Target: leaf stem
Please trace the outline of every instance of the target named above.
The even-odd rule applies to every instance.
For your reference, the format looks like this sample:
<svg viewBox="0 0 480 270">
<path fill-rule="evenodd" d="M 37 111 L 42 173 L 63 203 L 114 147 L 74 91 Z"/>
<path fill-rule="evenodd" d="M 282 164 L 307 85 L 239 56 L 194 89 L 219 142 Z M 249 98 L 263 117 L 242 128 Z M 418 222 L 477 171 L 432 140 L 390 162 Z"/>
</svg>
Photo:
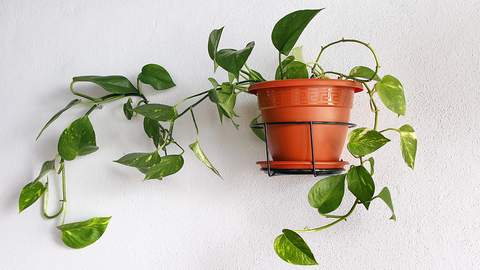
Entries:
<svg viewBox="0 0 480 270">
<path fill-rule="evenodd" d="M 62 188 L 63 200 L 62 198 L 63 213 L 62 226 L 65 222 L 66 212 L 67 203 L 66 192 L 66 184 L 65 169 L 64 160 L 62 157 L 60 163 L 61 164 L 61 168 L 60 169 L 62 172 Z"/>
<path fill-rule="evenodd" d="M 44 216 L 48 219 L 53 219 L 59 216 L 63 211 L 64 207 L 64 203 L 62 202 L 60 210 L 55 214 L 51 216 L 49 216 L 46 212 L 46 210 L 48 206 L 48 191 L 49 181 L 47 176 L 47 180 L 45 186 L 44 200 L 43 207 L 43 212 Z"/>
<path fill-rule="evenodd" d="M 94 102 L 100 101 L 98 100 L 100 99 L 96 99 L 87 95 L 80 93 L 77 92 L 73 90 L 73 85 L 75 82 L 76 81 L 72 81 L 72 83 L 70 85 L 70 89 L 73 94 L 90 100 Z"/>
<path fill-rule="evenodd" d="M 208 94 L 209 90 L 202 92 L 188 97 L 184 99 L 175 105 L 174 107 L 176 107 L 183 103 L 184 102 L 195 97 L 196 97 L 200 96 L 204 94 Z"/>
<path fill-rule="evenodd" d="M 374 126 L 373 129 L 375 130 L 377 129 L 378 121 L 378 115 L 379 111 L 374 99 L 373 96 L 375 92 L 370 89 L 368 85 L 367 85 L 365 81 L 363 84 L 367 90 L 368 95 L 369 93 L 370 99 L 370 104 L 372 112 L 374 112 L 375 116 L 374 122 Z"/>
<path fill-rule="evenodd" d="M 198 142 L 199 138 L 199 131 L 195 118 L 193 110 L 193 107 L 190 107 L 190 110 L 194 124 L 196 130 L 197 140 Z"/>
<path fill-rule="evenodd" d="M 388 131 L 395 131 L 400 132 L 400 131 L 394 128 L 388 128 L 386 129 L 385 129 L 381 131 L 378 132 L 381 133 Z"/>
<path fill-rule="evenodd" d="M 341 221 L 346 220 L 353 212 L 360 200 L 356 199 L 353 205 L 349 211 L 348 213 L 343 216 L 337 216 L 339 217 L 333 216 L 327 216 L 330 217 L 334 217 L 338 218 L 337 220 L 331 223 L 324 226 L 312 229 L 309 229 L 307 228 L 303 230 L 293 230 L 294 232 L 301 233 L 316 232 L 321 230 L 326 229 L 340 222 Z"/>
<path fill-rule="evenodd" d="M 331 46 L 340 43 L 349 42 L 361 44 L 365 46 L 370 50 L 374 57 L 376 62 L 374 74 L 372 76 L 368 81 L 371 81 L 377 74 L 379 67 L 379 65 L 377 57 L 375 52 L 372 47 L 368 44 L 364 42 L 358 40 L 352 39 L 346 39 L 342 38 L 342 39 L 333 42 L 326 45 L 327 46 L 322 47 L 316 60 L 315 63 L 312 68 L 312 72 L 313 74 L 316 67 L 316 66 L 320 66 L 318 64 L 320 58 L 322 54 L 325 50 L 326 49 Z M 349 76 L 345 76 L 345 77 L 350 78 Z M 334 72 L 329 72 L 328 73 L 332 73 Z M 326 72 L 322 74 L 327 73 L 327 72 Z"/>
<path fill-rule="evenodd" d="M 192 108 L 198 105 L 199 104 L 208 97 L 208 91 L 204 91 L 206 92 L 203 92 L 199 94 L 198 94 L 194 96 L 198 96 L 198 95 L 207 93 L 207 94 L 195 103 L 188 108 L 186 109 L 181 113 L 177 116 L 177 119 L 184 115 L 184 114 L 190 110 L 190 108 Z M 176 106 L 180 104 L 180 103 L 176 105 L 174 106 Z"/>
<path fill-rule="evenodd" d="M 279 58 L 278 56 L 279 61 L 280 73 L 281 76 L 279 77 L 282 79 L 284 78 L 283 69 L 282 61 L 281 56 L 282 55 L 280 51 L 279 53 Z"/>
</svg>

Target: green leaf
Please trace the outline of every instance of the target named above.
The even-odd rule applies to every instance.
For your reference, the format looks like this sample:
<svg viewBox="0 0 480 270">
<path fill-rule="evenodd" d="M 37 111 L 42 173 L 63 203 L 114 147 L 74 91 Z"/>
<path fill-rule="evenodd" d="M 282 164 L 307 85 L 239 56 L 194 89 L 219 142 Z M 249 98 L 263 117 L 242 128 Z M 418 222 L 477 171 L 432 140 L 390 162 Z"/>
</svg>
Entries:
<svg viewBox="0 0 480 270">
<path fill-rule="evenodd" d="M 161 161 L 161 157 L 159 155 L 156 151 L 152 153 L 131 153 L 124 156 L 119 159 L 114 161 L 115 162 L 128 166 L 140 168 L 148 168 L 154 165 L 159 163 Z"/>
<path fill-rule="evenodd" d="M 266 81 L 260 73 L 254 70 L 250 70 L 249 74 L 248 72 L 249 78 L 249 80 L 254 80 L 252 81 L 261 82 Z"/>
<path fill-rule="evenodd" d="M 252 51 L 255 44 L 254 42 L 249 42 L 243 50 L 223 49 L 217 52 L 216 57 L 216 61 L 222 68 L 231 73 L 234 74 L 237 79 L 239 78 L 239 73 L 242 68 L 247 60 Z"/>
<path fill-rule="evenodd" d="M 86 76 L 74 77 L 72 84 L 76 82 L 90 82 L 94 83 L 98 85 L 108 92 L 115 94 L 139 94 L 139 92 L 131 83 L 128 79 L 122 76 L 113 75 L 111 76 Z"/>
<path fill-rule="evenodd" d="M 349 76 L 357 78 L 362 78 L 367 80 L 359 80 L 362 81 L 366 81 L 370 80 L 381 81 L 381 78 L 371 69 L 367 67 L 361 66 L 355 66 L 350 72 Z M 375 73 L 375 77 L 374 75 Z"/>
<path fill-rule="evenodd" d="M 217 104 L 223 109 L 223 114 L 230 119 L 232 119 L 235 114 L 234 112 L 234 108 L 236 103 L 236 98 L 237 94 L 234 93 L 228 94 L 220 92 L 217 92 L 218 102 Z"/>
<path fill-rule="evenodd" d="M 138 113 L 144 116 L 157 121 L 169 122 L 173 121 L 178 117 L 178 113 L 175 107 L 170 106 L 161 104 L 146 104 L 139 106 L 134 109 L 134 112 Z"/>
<path fill-rule="evenodd" d="M 352 166 L 348 172 L 347 175 L 348 188 L 353 194 L 355 196 L 362 202 L 364 202 L 365 207 L 368 209 L 370 200 L 372 200 L 375 189 L 374 181 L 373 181 L 372 177 L 365 167 L 361 166 Z"/>
<path fill-rule="evenodd" d="M 263 127 L 262 129 L 258 128 L 251 128 L 252 132 L 259 138 L 263 141 L 265 142 L 266 141 L 265 134 L 263 130 Z M 259 115 L 259 116 L 253 119 L 250 123 L 250 125 L 258 124 L 258 120 L 261 115 Z"/>
<path fill-rule="evenodd" d="M 49 172 L 53 170 L 55 170 L 55 159 L 53 160 L 45 161 L 42 166 L 42 167 L 38 176 L 33 182 L 34 183 L 38 181 L 42 178 Z"/>
<path fill-rule="evenodd" d="M 394 211 L 393 205 L 390 193 L 388 188 L 386 187 L 385 186 L 377 197 L 381 198 L 387 205 L 391 210 L 392 212 L 392 216 L 389 218 L 396 221 L 396 217 Z"/>
<path fill-rule="evenodd" d="M 287 262 L 292 264 L 299 265 L 318 265 L 315 259 L 313 254 L 308 246 L 302 238 L 295 232 L 291 230 L 284 229 L 282 234 L 275 239 L 274 245 L 274 249 L 278 256 Z"/>
<path fill-rule="evenodd" d="M 283 72 L 283 75 L 287 70 L 288 65 L 294 61 L 295 59 L 295 57 L 293 56 L 288 56 L 288 57 L 284 59 L 281 63 L 282 64 L 278 66 L 276 70 L 275 76 L 275 80 L 281 80 L 286 78 L 282 77 L 282 73 Z M 281 69 L 282 71 L 281 73 Z"/>
<path fill-rule="evenodd" d="M 38 139 L 46 128 L 54 121 L 64 112 L 74 106 L 82 102 L 81 101 L 80 99 L 74 99 L 64 108 L 57 112 L 47 123 L 42 129 L 38 135 L 36 139 Z"/>
<path fill-rule="evenodd" d="M 198 139 L 196 142 L 189 145 L 190 149 L 193 151 L 197 158 L 201 161 L 216 174 L 221 178 L 223 179 L 220 174 L 216 169 L 211 163 L 206 156 L 201 148 Z"/>
<path fill-rule="evenodd" d="M 401 138 L 401 143 L 402 155 L 405 162 L 410 168 L 414 169 L 414 166 L 417 148 L 417 137 L 415 132 L 413 128 L 409 125 L 403 125 L 399 130 Z"/>
<path fill-rule="evenodd" d="M 162 158 L 160 162 L 160 163 L 153 165 L 147 172 L 144 181 L 146 180 L 153 179 L 157 179 L 161 180 L 162 178 L 173 174 L 177 172 L 183 167 L 184 161 L 183 157 L 180 155 L 168 155 L 163 157 Z"/>
<path fill-rule="evenodd" d="M 295 60 L 300 62 L 305 63 L 304 59 L 303 58 L 303 46 L 301 46 L 293 48 L 292 53 L 293 57 L 294 55 Z"/>
<path fill-rule="evenodd" d="M 284 73 L 284 79 L 308 79 L 309 77 L 307 66 L 305 63 L 298 61 L 294 61 L 288 65 L 285 72 Z"/>
<path fill-rule="evenodd" d="M 212 85 L 213 87 L 213 89 L 211 90 L 215 91 L 216 91 L 216 90 L 220 85 L 215 79 L 210 77 L 209 79 L 208 77 L 208 79 Z"/>
<path fill-rule="evenodd" d="M 74 121 L 69 127 L 64 130 L 60 137 L 58 144 L 58 152 L 61 157 L 66 160 L 74 160 L 77 156 L 81 156 L 89 154 L 94 152 L 98 150 L 98 147 L 96 145 L 95 134 L 92 126 L 88 116 L 84 116 Z"/>
<path fill-rule="evenodd" d="M 381 81 L 376 83 L 376 89 L 382 101 L 388 109 L 395 113 L 399 115 L 404 115 L 406 108 L 406 104 L 403 87 L 401 83 L 394 77 L 390 75 L 386 75 Z"/>
<path fill-rule="evenodd" d="M 144 130 L 147 136 L 152 139 L 156 148 L 157 148 L 162 145 L 163 145 L 164 142 L 161 130 L 161 126 L 159 122 L 155 120 L 153 120 L 145 116 L 143 124 L 144 126 Z"/>
<path fill-rule="evenodd" d="M 230 94 L 234 93 L 234 87 L 232 83 L 222 83 L 220 91 L 222 93 L 227 94 L 231 95 Z"/>
<path fill-rule="evenodd" d="M 368 154 L 372 153 L 377 150 L 390 141 L 390 140 L 377 131 L 372 129 L 364 128 L 359 128 L 350 132 L 348 136 L 349 143 L 347 145 L 348 150 L 353 154 L 359 156 L 364 156 Z"/>
<path fill-rule="evenodd" d="M 208 45 L 208 51 L 210 58 L 214 61 L 215 61 L 218 48 L 218 46 L 224 27 L 221 27 L 223 28 L 213 30 L 210 34 L 209 36 Z"/>
<path fill-rule="evenodd" d="M 340 205 L 343 199 L 345 188 L 345 180 L 346 174 L 339 175 L 330 176 L 319 181 L 313 186 L 309 192 L 308 196 L 308 200 L 311 206 L 318 209 L 321 214 L 329 213 L 337 209 Z"/>
<path fill-rule="evenodd" d="M 76 249 L 80 249 L 92 244 L 98 240 L 103 234 L 106 228 L 111 217 L 96 217 L 82 222 L 78 222 L 56 226 L 62 233 L 62 239 L 65 244 L 70 247 Z"/>
<path fill-rule="evenodd" d="M 316 14 L 323 9 L 318 9 L 316 10 L 302 10 L 296 11 L 287 15 L 278 21 L 274 27 L 271 37 L 272 37 L 272 41 L 275 47 L 281 53 L 287 56 L 295 45 L 295 44 L 303 31 Z"/>
<path fill-rule="evenodd" d="M 33 181 L 35 182 L 28 183 L 22 190 L 19 199 L 19 213 L 26 209 L 27 208 L 35 202 L 42 196 L 46 189 L 41 182 L 37 181 Z"/>
<path fill-rule="evenodd" d="M 130 97 L 127 102 L 124 104 L 123 109 L 124 114 L 128 120 L 131 120 L 132 116 L 133 118 L 133 113 L 132 100 Z"/>
<path fill-rule="evenodd" d="M 171 88 L 176 86 L 167 70 L 161 66 L 156 64 L 147 64 L 142 68 L 142 72 L 138 75 L 138 79 L 143 83 L 151 85 L 154 89 L 159 90 L 163 90 Z"/>
</svg>

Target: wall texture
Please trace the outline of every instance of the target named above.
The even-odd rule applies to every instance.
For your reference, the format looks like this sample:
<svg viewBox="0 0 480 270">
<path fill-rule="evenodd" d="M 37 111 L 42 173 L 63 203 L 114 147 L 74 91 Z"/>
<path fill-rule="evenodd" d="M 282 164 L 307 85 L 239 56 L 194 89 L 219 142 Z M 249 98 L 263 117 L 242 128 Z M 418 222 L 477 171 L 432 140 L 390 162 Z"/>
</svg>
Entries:
<svg viewBox="0 0 480 270">
<path fill-rule="evenodd" d="M 256 45 L 248 64 L 266 74 L 273 74 L 277 57 L 268 37 L 274 23 L 285 14 L 298 9 L 326 7 L 305 31 L 298 44 L 304 45 L 305 58 L 313 59 L 321 46 L 343 37 L 360 39 L 370 43 L 376 50 L 382 66 L 381 75 L 392 74 L 403 82 L 407 100 L 406 117 L 397 118 L 386 113 L 380 116 L 381 125 L 399 127 L 407 122 L 415 128 L 419 139 L 416 167 L 414 171 L 404 166 L 398 147 L 398 137 L 392 133 L 393 142 L 381 149 L 376 158 L 378 191 L 384 186 L 390 186 L 398 222 L 388 220 L 390 211 L 382 202 L 374 203 L 368 212 L 362 208 L 340 225 L 318 233 L 304 235 L 321 265 L 317 269 L 472 269 L 480 263 L 480 254 L 477 206 L 480 190 L 478 167 L 480 161 L 479 92 L 480 54 L 480 5 L 477 0 L 469 0 L 457 5 L 444 1 L 383 0 L 339 1 L 252 1 L 188 0 L 166 1 L 137 0 L 17 1 L 0 0 L 0 95 L 2 103 L 2 130 L 0 134 L 2 185 L 0 192 L 0 269 L 250 269 L 297 269 L 278 258 L 273 249 L 273 240 L 285 228 L 298 229 L 323 225 L 327 222 L 307 203 L 307 193 L 318 179 L 308 176 L 277 176 L 269 179 L 254 162 L 264 159 L 264 147 L 247 128 L 249 122 L 257 113 L 255 98 L 244 95 L 238 99 L 239 132 L 228 121 L 221 125 L 214 107 L 206 103 L 196 109 L 202 146 L 225 180 L 217 177 L 187 152 L 185 167 L 181 172 L 162 181 L 143 181 L 140 173 L 112 162 L 126 153 L 151 150 L 151 143 L 143 134 L 139 119 L 129 122 L 124 119 L 121 102 L 109 104 L 91 115 L 100 151 L 67 164 L 68 222 L 85 220 L 95 216 L 113 216 L 103 237 L 96 243 L 82 250 L 72 250 L 64 246 L 56 227 L 62 221 L 43 219 L 40 202 L 18 215 L 18 195 L 23 186 L 35 178 L 43 162 L 55 157 L 57 137 L 69 123 L 83 114 L 86 108 L 75 108 L 63 115 L 35 142 L 35 137 L 49 118 L 73 99 L 68 87 L 73 76 L 122 74 L 134 81 L 143 64 L 157 63 L 168 69 L 178 87 L 161 93 L 145 88 L 152 101 L 174 104 L 186 96 L 208 89 L 207 77 L 226 78 L 224 73 L 213 74 L 213 66 L 207 54 L 207 37 L 212 29 L 225 26 L 221 47 L 241 48 L 254 39 Z M 372 65 L 372 58 L 357 47 L 345 46 L 325 56 L 325 66 L 345 70 L 354 65 Z M 368 100 L 364 93 L 357 96 L 351 121 L 363 126 L 373 124 L 372 115 L 364 107 Z M 185 146 L 196 140 L 191 120 L 187 117 L 178 123 L 178 141 Z M 49 212 L 55 212 L 60 188 L 59 179 L 52 175 Z M 97 92 L 97 88 L 85 86 L 84 91 Z"/>
</svg>

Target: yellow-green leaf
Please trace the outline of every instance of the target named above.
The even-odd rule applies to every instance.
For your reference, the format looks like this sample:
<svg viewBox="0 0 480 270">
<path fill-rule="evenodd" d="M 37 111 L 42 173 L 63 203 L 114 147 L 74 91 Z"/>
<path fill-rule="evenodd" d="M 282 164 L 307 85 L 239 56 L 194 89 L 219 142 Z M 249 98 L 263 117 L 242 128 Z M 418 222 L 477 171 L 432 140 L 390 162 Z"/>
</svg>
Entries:
<svg viewBox="0 0 480 270">
<path fill-rule="evenodd" d="M 94 152 L 98 150 L 96 143 L 95 134 L 92 125 L 87 115 L 76 120 L 68 127 L 64 130 L 59 139 L 58 146 L 58 152 L 60 156 L 66 160 L 72 160 L 79 156 L 87 155 Z"/>
<path fill-rule="evenodd" d="M 402 155 L 405 162 L 410 168 L 414 169 L 414 166 L 417 148 L 417 139 L 416 134 L 413 128 L 409 125 L 403 125 L 399 130 L 401 138 L 401 143 Z"/>
<path fill-rule="evenodd" d="M 210 169 L 221 178 L 223 179 L 220 174 L 217 170 L 211 163 L 206 156 L 201 148 L 199 143 L 198 140 L 196 142 L 189 145 L 190 149 L 193 151 L 197 158 L 201 161 Z"/>
<path fill-rule="evenodd" d="M 395 113 L 399 115 L 405 115 L 406 104 L 403 87 L 399 80 L 394 77 L 390 75 L 387 75 L 382 78 L 382 80 L 375 85 L 377 91 L 382 101 L 388 109 Z"/>
<path fill-rule="evenodd" d="M 65 244 L 70 247 L 76 249 L 80 249 L 92 244 L 98 240 L 103 234 L 107 227 L 109 221 L 112 217 L 96 217 L 82 222 L 78 222 L 67 224 L 62 225 L 57 227 L 62 233 L 62 239 Z"/>
<path fill-rule="evenodd" d="M 318 181 L 310 190 L 308 196 L 308 200 L 311 206 L 318 209 L 319 212 L 323 214 L 329 213 L 337 209 L 340 205 L 343 199 L 345 187 L 345 180 L 346 174 L 342 174 L 340 175 L 333 175 Z"/>
<path fill-rule="evenodd" d="M 41 182 L 37 181 L 36 182 L 32 182 L 27 184 L 22 190 L 19 199 L 19 213 L 26 209 L 27 208 L 35 202 L 42 196 L 45 191 L 45 188 Z"/>
<path fill-rule="evenodd" d="M 178 116 L 178 111 L 177 113 L 176 107 L 168 106 L 170 105 L 158 104 L 153 104 L 149 103 L 151 104 L 147 104 L 139 106 L 134 109 L 134 112 L 138 113 L 144 116 L 157 121 L 168 122 L 174 121 Z"/>
<path fill-rule="evenodd" d="M 347 145 L 348 150 L 353 154 L 359 156 L 363 156 L 372 153 L 377 150 L 390 141 L 390 140 L 377 131 L 372 129 L 364 128 L 359 128 L 350 132 L 348 136 L 349 143 Z"/>
<path fill-rule="evenodd" d="M 150 167 L 146 173 L 144 180 L 154 179 L 158 179 L 160 180 L 164 177 L 171 175 L 179 171 L 183 167 L 184 161 L 183 157 L 180 155 L 169 155 L 162 157 L 160 162 Z"/>
<path fill-rule="evenodd" d="M 313 254 L 308 246 L 302 238 L 295 232 L 291 230 L 284 229 L 282 235 L 278 236 L 275 240 L 274 245 L 274 249 L 278 256 L 285 261 L 292 264 L 299 265 L 318 265 L 315 259 Z"/>
</svg>

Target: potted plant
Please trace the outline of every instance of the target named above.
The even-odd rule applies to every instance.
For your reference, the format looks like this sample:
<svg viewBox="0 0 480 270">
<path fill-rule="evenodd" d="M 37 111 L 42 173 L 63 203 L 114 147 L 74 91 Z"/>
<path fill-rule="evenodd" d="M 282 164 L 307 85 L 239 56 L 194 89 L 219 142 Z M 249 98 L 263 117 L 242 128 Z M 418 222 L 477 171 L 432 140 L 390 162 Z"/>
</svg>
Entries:
<svg viewBox="0 0 480 270">
<path fill-rule="evenodd" d="M 274 81 L 266 81 L 260 73 L 250 68 L 246 63 L 255 43 L 249 42 L 246 47 L 240 50 L 218 48 L 223 28 L 212 30 L 208 42 L 208 53 L 214 63 L 215 71 L 219 66 L 228 72 L 229 80 L 220 84 L 214 78 L 209 78 L 213 88 L 185 98 L 173 106 L 150 102 L 140 89 L 148 85 L 161 92 L 176 85 L 167 71 L 161 66 L 154 64 L 145 65 L 139 74 L 135 86 L 124 76 L 83 76 L 74 78 L 69 88 L 73 94 L 78 96 L 49 120 L 38 136 L 63 113 L 74 106 L 81 105 L 89 106 L 85 114 L 76 120 L 61 133 L 57 146 L 58 155 L 44 163 L 38 177 L 22 189 L 19 200 L 20 212 L 44 196 L 44 217 L 55 218 L 63 214 L 62 225 L 57 227 L 62 233 L 62 239 L 67 246 L 74 248 L 84 248 L 99 239 L 107 227 L 110 217 L 97 217 L 84 221 L 65 224 L 66 195 L 65 188 L 65 165 L 79 156 L 90 154 L 98 150 L 95 134 L 89 115 L 104 103 L 127 99 L 122 108 L 126 118 L 143 117 L 143 128 L 147 137 L 152 138 L 152 151 L 127 154 L 114 161 L 120 164 L 136 168 L 145 175 L 143 180 L 162 179 L 177 172 L 182 168 L 184 148 L 175 141 L 175 121 L 188 114 L 192 117 L 197 140 L 188 146 L 202 162 L 217 175 L 221 177 L 200 147 L 199 130 L 195 120 L 194 108 L 207 99 L 216 104 L 221 121 L 225 116 L 237 128 L 234 109 L 237 95 L 241 93 L 258 94 L 263 123 L 258 123 L 259 116 L 252 121 L 252 125 L 260 125 L 265 130 L 253 129 L 259 137 L 272 144 L 271 153 L 275 162 L 289 162 L 296 161 L 307 162 L 306 167 L 315 171 L 315 165 L 342 168 L 345 164 L 337 159 L 343 147 L 349 123 L 349 117 L 353 94 L 365 88 L 370 98 L 368 104 L 374 115 L 373 128 L 362 127 L 351 131 L 348 136 L 348 150 L 359 160 L 359 164 L 350 166 L 347 173 L 330 176 L 320 180 L 313 186 L 308 195 L 309 202 L 322 216 L 335 219 L 332 223 L 315 229 L 293 230 L 286 229 L 274 242 L 275 251 L 285 261 L 295 264 L 317 264 L 310 249 L 298 233 L 317 231 L 330 227 L 347 218 L 360 203 L 367 208 L 374 199 L 381 198 L 393 212 L 391 219 L 395 219 L 391 197 L 387 187 L 375 196 L 375 186 L 372 176 L 374 172 L 374 159 L 370 155 L 390 141 L 383 134 L 388 131 L 397 131 L 400 135 L 401 151 L 406 164 L 413 169 L 417 142 L 415 132 L 408 124 L 398 129 L 390 128 L 378 130 L 378 118 L 377 95 L 388 109 L 399 115 L 404 115 L 406 105 L 402 86 L 393 76 L 387 75 L 382 78 L 377 75 L 379 67 L 376 55 L 370 45 L 358 40 L 342 39 L 322 47 L 316 62 L 304 63 L 300 48 L 294 48 L 296 41 L 307 25 L 322 10 L 300 10 L 287 15 L 276 24 L 272 33 L 272 42 L 279 52 L 279 64 Z M 345 42 L 353 42 L 364 46 L 371 51 L 376 61 L 375 70 L 358 65 L 347 74 L 324 70 L 319 63 L 320 56 L 328 47 Z M 48 176 L 44 185 L 41 180 L 51 171 L 61 175 L 63 192 L 59 211 L 52 215 L 46 214 L 45 207 L 48 200 Z M 299 96 L 307 95 L 326 96 L 327 104 L 310 104 L 314 98 L 307 99 L 307 108 L 289 104 L 275 108 L 263 97 L 278 96 L 277 89 L 286 100 L 305 103 Z M 79 82 L 89 82 L 101 86 L 108 93 L 99 97 L 92 97 L 74 90 L 74 85 Z M 285 133 L 301 136 L 285 150 L 311 144 L 306 149 L 296 153 L 283 154 L 276 145 L 289 141 L 289 137 L 277 138 Z M 351 210 L 343 215 L 332 215 L 343 200 L 346 185 L 355 198 Z M 324 154 L 325 145 L 333 137 L 325 133 L 334 133 L 335 146 L 330 154 Z M 289 127 L 285 122 L 305 122 L 309 125 Z M 177 111 L 178 106 L 189 101 L 191 106 L 181 112 Z M 299 110 L 302 118 L 290 118 L 295 110 Z M 295 94 L 281 92 L 293 87 L 298 90 Z M 341 106 L 326 106 L 332 103 L 341 103 Z M 307 89 L 305 93 L 299 93 L 299 89 Z M 266 123 L 280 123 L 271 127 Z M 312 140 L 314 133 L 319 136 Z M 278 118 L 285 114 L 288 118 Z M 339 78 L 328 79 L 333 75 Z M 314 112 L 311 118 L 307 113 Z"/>
</svg>

